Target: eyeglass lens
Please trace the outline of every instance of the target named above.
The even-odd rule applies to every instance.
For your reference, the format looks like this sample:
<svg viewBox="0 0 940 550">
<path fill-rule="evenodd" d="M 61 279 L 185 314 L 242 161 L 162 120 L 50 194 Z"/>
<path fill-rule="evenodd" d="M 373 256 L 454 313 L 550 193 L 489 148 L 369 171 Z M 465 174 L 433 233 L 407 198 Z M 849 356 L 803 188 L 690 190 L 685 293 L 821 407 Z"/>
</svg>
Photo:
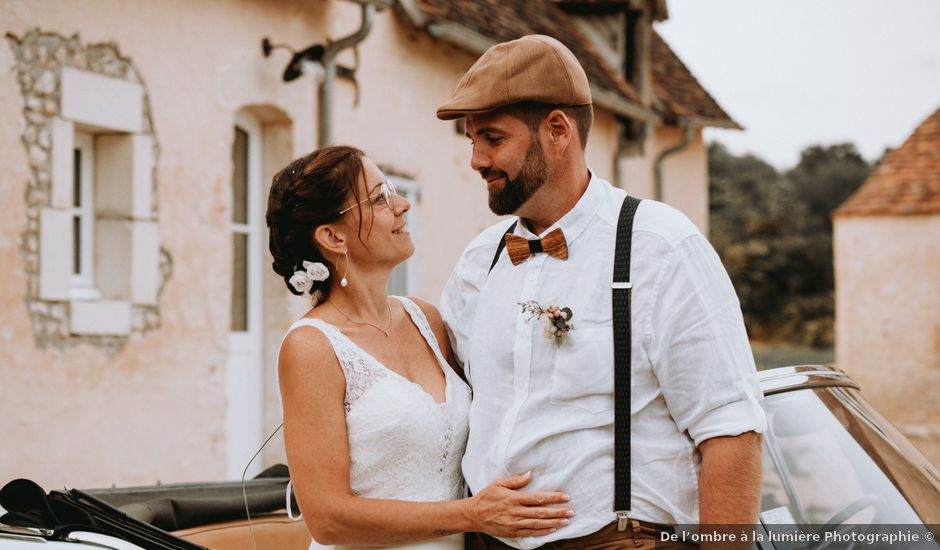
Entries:
<svg viewBox="0 0 940 550">
<path fill-rule="evenodd" d="M 382 187 L 382 191 L 386 204 L 390 208 L 392 208 L 392 198 L 397 195 L 397 191 L 392 182 L 386 177 Z"/>
</svg>

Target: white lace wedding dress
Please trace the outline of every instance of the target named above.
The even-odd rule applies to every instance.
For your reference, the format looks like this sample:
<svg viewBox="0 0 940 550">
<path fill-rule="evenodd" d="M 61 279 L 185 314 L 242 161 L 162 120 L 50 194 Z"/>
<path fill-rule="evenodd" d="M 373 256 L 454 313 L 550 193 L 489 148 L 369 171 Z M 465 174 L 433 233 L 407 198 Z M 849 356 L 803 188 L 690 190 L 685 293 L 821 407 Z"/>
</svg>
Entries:
<svg viewBox="0 0 940 550">
<path fill-rule="evenodd" d="M 436 338 L 419 306 L 407 298 L 397 297 L 432 350 L 445 374 L 445 402 L 439 403 L 419 385 L 390 370 L 344 335 L 334 326 L 319 319 L 303 318 L 294 323 L 287 332 L 301 326 L 315 327 L 326 335 L 333 347 L 346 379 L 345 406 L 350 458 L 350 483 L 353 494 L 363 497 L 417 501 L 444 501 L 463 498 L 465 488 L 460 466 L 467 438 L 470 389 L 447 364 L 441 352 Z M 463 550 L 463 537 L 459 534 L 400 547 L 415 550 Z M 362 547 L 336 546 L 335 550 L 354 550 Z M 313 541 L 311 549 L 327 548 Z"/>
</svg>

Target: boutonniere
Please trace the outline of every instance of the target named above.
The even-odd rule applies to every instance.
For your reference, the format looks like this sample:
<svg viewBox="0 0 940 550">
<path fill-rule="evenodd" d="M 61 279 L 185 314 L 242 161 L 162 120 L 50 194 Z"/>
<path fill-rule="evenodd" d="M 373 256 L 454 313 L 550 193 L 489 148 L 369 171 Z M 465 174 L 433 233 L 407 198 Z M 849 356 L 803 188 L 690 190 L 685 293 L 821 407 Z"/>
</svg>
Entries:
<svg viewBox="0 0 940 550">
<path fill-rule="evenodd" d="M 526 320 L 527 322 L 534 318 L 544 320 L 545 326 L 544 335 L 554 342 L 556 346 L 561 346 L 565 336 L 575 327 L 571 322 L 573 315 L 571 308 L 565 307 L 561 307 L 554 304 L 544 306 L 533 300 L 526 302 L 519 302 L 523 314 L 528 316 Z"/>
</svg>

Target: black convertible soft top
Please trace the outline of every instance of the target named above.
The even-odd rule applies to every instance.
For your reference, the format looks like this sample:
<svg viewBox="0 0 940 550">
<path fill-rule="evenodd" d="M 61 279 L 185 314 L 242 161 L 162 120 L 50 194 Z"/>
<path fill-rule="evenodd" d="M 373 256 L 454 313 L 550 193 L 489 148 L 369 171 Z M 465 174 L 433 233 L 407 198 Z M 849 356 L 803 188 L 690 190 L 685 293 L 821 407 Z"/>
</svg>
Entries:
<svg viewBox="0 0 940 550">
<path fill-rule="evenodd" d="M 46 492 L 35 483 L 23 479 L 11 481 L 0 490 L 0 506 L 7 510 L 0 523 L 15 526 L 47 529 L 51 532 L 50 539 L 60 539 L 72 531 L 81 530 L 99 532 L 119 537 L 144 547 L 193 550 L 201 548 L 166 532 L 245 518 L 249 509 L 252 516 L 284 510 L 288 471 L 284 465 L 278 465 L 267 470 L 253 480 L 226 482 L 171 484 L 140 487 Z M 296 502 L 292 499 L 292 508 L 296 508 Z"/>
</svg>

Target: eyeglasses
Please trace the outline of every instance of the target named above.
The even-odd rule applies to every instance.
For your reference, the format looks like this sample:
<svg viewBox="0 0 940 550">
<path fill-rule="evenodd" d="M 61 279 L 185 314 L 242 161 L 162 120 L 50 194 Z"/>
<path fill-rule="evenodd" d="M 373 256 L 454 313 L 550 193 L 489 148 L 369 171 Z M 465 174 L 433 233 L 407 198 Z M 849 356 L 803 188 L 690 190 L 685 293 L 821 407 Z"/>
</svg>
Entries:
<svg viewBox="0 0 940 550">
<path fill-rule="evenodd" d="M 340 211 L 337 215 L 341 215 L 361 204 L 368 201 L 375 201 L 375 205 L 384 205 L 391 210 L 392 208 L 393 197 L 398 197 L 397 191 L 392 182 L 386 177 L 385 178 L 380 187 L 380 193 L 377 194 L 362 200 Z"/>
</svg>

